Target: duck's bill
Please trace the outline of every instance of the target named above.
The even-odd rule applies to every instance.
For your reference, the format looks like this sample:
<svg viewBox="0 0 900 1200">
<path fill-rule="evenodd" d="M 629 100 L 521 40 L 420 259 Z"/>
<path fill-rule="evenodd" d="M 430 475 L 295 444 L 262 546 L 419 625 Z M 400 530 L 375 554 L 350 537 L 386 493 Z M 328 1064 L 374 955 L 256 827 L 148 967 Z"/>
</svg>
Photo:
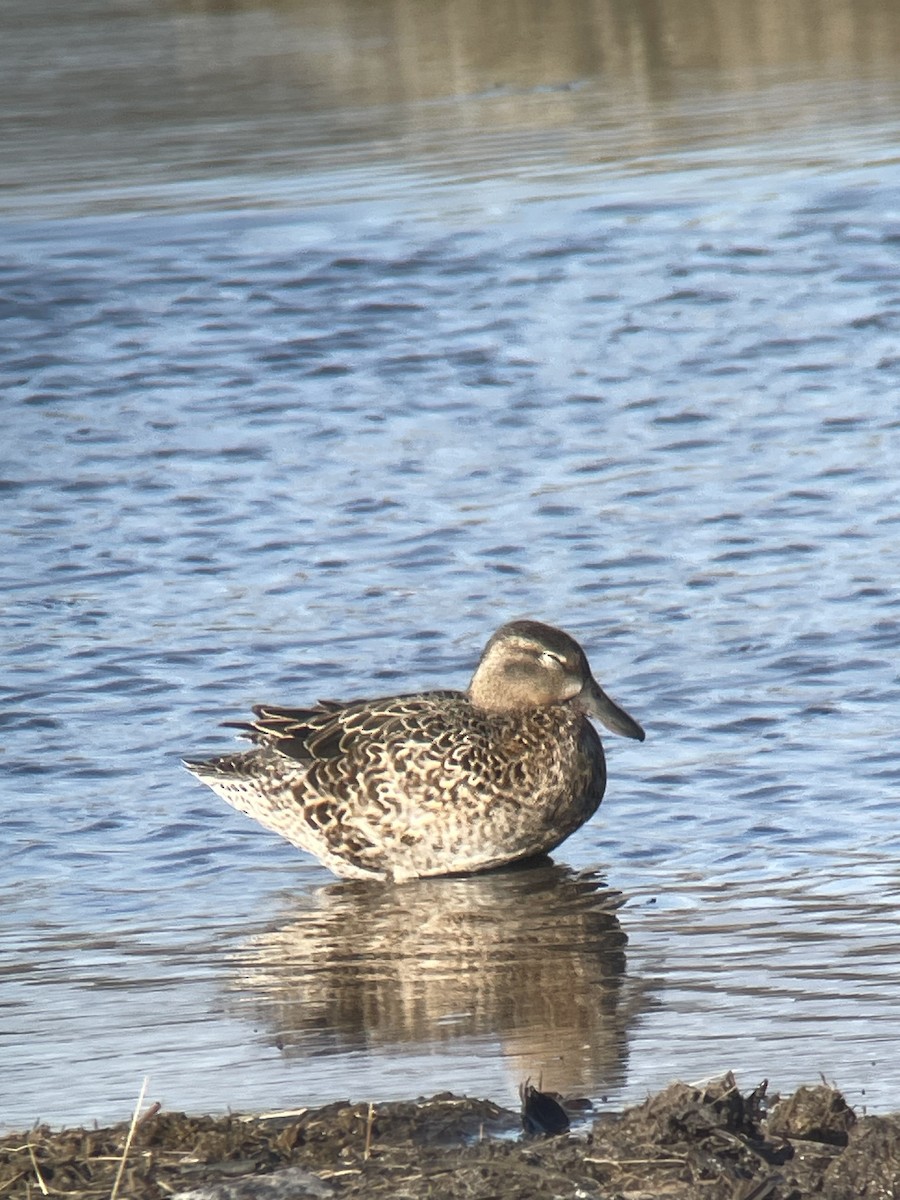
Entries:
<svg viewBox="0 0 900 1200">
<path fill-rule="evenodd" d="M 585 712 L 601 721 L 612 732 L 641 741 L 645 739 L 644 730 L 631 716 L 611 700 L 595 681 L 591 680 L 584 686 L 579 696 L 579 700 Z"/>
</svg>

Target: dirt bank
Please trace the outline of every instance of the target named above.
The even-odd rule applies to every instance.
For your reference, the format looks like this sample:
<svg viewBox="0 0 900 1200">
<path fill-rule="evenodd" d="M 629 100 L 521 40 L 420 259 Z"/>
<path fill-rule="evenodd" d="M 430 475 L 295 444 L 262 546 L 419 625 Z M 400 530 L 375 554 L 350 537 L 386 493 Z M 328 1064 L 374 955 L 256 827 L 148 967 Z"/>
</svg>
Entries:
<svg viewBox="0 0 900 1200">
<path fill-rule="evenodd" d="M 677 1084 L 616 1116 L 572 1113 L 573 1131 L 549 1138 L 523 1134 L 521 1116 L 489 1102 L 445 1095 L 409 1103 L 344 1103 L 267 1117 L 191 1117 L 148 1109 L 133 1130 L 127 1123 L 107 1129 L 52 1131 L 45 1127 L 0 1138 L 0 1198 L 52 1196 L 139 1200 L 175 1197 L 194 1200 L 304 1200 L 308 1197 L 414 1198 L 614 1200 L 725 1200 L 863 1200 L 900 1196 L 900 1115 L 883 1117 L 855 1115 L 835 1089 L 822 1085 L 801 1089 L 783 1100 L 767 1094 L 765 1085 L 742 1093 L 731 1075 L 706 1085 Z"/>
</svg>

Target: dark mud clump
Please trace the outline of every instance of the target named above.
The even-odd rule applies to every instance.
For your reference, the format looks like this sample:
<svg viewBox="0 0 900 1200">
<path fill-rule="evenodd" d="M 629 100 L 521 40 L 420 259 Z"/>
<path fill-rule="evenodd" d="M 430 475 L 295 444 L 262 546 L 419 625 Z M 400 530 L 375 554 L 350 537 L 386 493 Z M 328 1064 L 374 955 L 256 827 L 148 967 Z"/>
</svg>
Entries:
<svg viewBox="0 0 900 1200">
<path fill-rule="evenodd" d="M 522 1134 L 521 1116 L 489 1102 L 444 1095 L 411 1103 L 343 1103 L 271 1117 L 199 1118 L 150 1110 L 134 1127 L 54 1132 L 44 1126 L 0 1139 L 0 1197 L 60 1196 L 124 1200 L 304 1200 L 308 1197 L 490 1200 L 532 1200 L 536 1197 L 588 1200 L 720 1200 L 863 1200 L 900 1195 L 900 1116 L 857 1118 L 837 1091 L 824 1085 L 802 1088 L 786 1099 L 768 1098 L 765 1084 L 744 1094 L 730 1075 L 707 1085 L 675 1084 L 621 1115 L 604 1117 L 552 1138 Z"/>
</svg>

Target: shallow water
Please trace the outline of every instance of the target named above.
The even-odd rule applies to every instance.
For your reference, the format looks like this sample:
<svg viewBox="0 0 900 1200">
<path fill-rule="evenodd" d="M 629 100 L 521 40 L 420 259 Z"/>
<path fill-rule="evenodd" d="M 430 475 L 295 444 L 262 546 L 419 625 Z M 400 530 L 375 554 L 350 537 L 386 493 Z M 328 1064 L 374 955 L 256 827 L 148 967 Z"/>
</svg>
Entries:
<svg viewBox="0 0 900 1200">
<path fill-rule="evenodd" d="M 898 19 L 878 5 L 834 6 L 816 42 L 765 4 L 760 35 L 686 59 L 690 30 L 635 28 L 611 5 L 594 9 L 602 63 L 580 59 L 582 10 L 560 6 L 560 44 L 496 60 L 473 36 L 444 76 L 433 29 L 391 26 L 379 7 L 314 28 L 315 8 L 151 11 L 81 6 L 63 51 L 51 26 L 14 9 L 4 55 L 25 67 L 50 48 L 60 57 L 43 91 L 21 87 L 4 98 L 19 172 L 2 178 L 3 627 L 0 903 L 0 1126 L 127 1117 L 144 1077 L 167 1107 L 222 1111 L 458 1089 L 511 1102 L 522 1077 L 620 1105 L 671 1079 L 736 1069 L 747 1085 L 768 1072 L 783 1090 L 826 1073 L 859 1106 L 900 1105 L 897 701 L 900 550 Z M 611 780 L 602 811 L 539 872 L 381 888 L 337 883 L 318 865 L 229 810 L 182 772 L 177 759 L 230 745 L 218 721 L 241 717 L 250 703 L 464 684 L 488 632 L 517 614 L 558 622 L 585 643 L 600 681 L 649 731 L 644 745 L 606 738 Z M 321 48 L 320 72 L 290 58 L 299 45 Z M 469 28 L 458 6 L 447 27 Z"/>
</svg>

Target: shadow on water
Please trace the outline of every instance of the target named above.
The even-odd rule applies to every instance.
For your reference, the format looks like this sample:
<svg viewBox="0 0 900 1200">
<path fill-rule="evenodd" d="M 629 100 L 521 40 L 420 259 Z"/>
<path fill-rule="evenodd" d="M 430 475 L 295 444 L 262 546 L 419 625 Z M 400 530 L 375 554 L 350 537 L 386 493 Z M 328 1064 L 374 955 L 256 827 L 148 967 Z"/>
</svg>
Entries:
<svg viewBox="0 0 900 1200">
<path fill-rule="evenodd" d="M 497 1044 L 513 1079 L 542 1076 L 544 1086 L 564 1093 L 597 1092 L 620 1085 L 626 1077 L 628 1027 L 641 1003 L 641 990 L 626 980 L 626 937 L 615 912 L 624 899 L 591 873 L 578 873 L 545 861 L 539 865 L 475 877 L 426 880 L 396 885 L 357 882 L 328 885 L 293 905 L 277 927 L 254 938 L 239 954 L 231 987 L 249 1001 L 254 1020 L 261 1020 L 287 1056 L 312 1056 L 431 1048 L 437 1044 L 487 1042 Z"/>
</svg>

